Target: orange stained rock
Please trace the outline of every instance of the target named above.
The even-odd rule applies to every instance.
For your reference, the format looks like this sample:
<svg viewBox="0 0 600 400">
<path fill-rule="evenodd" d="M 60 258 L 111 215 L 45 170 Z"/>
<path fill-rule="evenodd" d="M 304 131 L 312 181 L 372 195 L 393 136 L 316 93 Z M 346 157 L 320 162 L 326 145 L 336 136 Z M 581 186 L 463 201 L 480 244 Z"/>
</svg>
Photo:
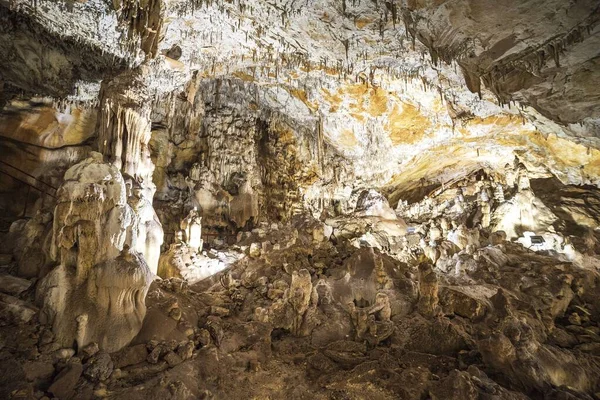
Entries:
<svg viewBox="0 0 600 400">
<path fill-rule="evenodd" d="M 308 100 L 308 96 L 305 90 L 294 88 L 290 88 L 292 89 L 289 89 L 290 94 L 295 97 L 302 101 L 310 110 L 315 111 L 319 109 L 318 104 L 316 104 Z"/>
<path fill-rule="evenodd" d="M 387 128 L 390 133 L 390 139 L 394 145 L 407 144 L 414 144 L 421 140 L 425 137 L 427 132 L 432 126 L 431 121 L 426 117 L 414 106 L 407 103 L 402 103 L 401 107 L 396 104 L 389 115 L 389 121 Z"/>
</svg>

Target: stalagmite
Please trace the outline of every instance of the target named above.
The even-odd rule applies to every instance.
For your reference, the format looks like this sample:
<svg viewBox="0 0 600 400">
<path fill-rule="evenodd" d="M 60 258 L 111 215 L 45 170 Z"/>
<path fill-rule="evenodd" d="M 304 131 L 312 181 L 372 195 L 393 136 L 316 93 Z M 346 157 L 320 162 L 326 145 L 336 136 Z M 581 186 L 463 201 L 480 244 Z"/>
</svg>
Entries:
<svg viewBox="0 0 600 400">
<path fill-rule="evenodd" d="M 482 228 L 488 228 L 491 222 L 491 212 L 492 204 L 489 192 L 487 188 L 483 188 L 479 194 L 480 210 L 482 214 L 481 223 Z"/>
<path fill-rule="evenodd" d="M 424 261 L 419 264 L 418 270 L 419 274 L 419 296 L 418 309 L 421 314 L 427 317 L 434 317 L 439 312 L 438 307 L 438 280 L 436 275 L 432 268 L 431 262 Z"/>
<path fill-rule="evenodd" d="M 312 286 L 310 274 L 307 270 L 301 270 L 297 273 L 293 273 L 288 297 L 288 301 L 291 305 L 295 313 L 291 330 L 296 335 L 301 335 L 301 331 L 305 316 L 311 302 L 313 288 Z"/>
<path fill-rule="evenodd" d="M 496 183 L 494 190 L 494 199 L 495 203 L 499 205 L 503 203 L 504 203 L 505 200 L 504 189 L 501 183 Z"/>
<path fill-rule="evenodd" d="M 94 341 L 107 351 L 116 351 L 129 343 L 141 328 L 146 309 L 144 302 L 152 274 L 144 258 L 130 247 L 137 239 L 135 211 L 128 205 L 125 182 L 117 168 L 103 162 L 101 153 L 93 153 L 91 157 L 72 167 L 65 174 L 65 182 L 58 191 L 58 201 L 55 211 L 52 242 L 52 257 L 59 264 L 44 279 L 38 289 L 38 298 L 42 308 L 40 320 L 52 326 L 56 339 L 62 346 L 70 346 L 75 340 L 80 348 Z"/>
<path fill-rule="evenodd" d="M 163 242 L 163 231 L 162 226 L 151 203 L 146 197 L 143 187 L 135 180 L 128 179 L 126 184 L 128 189 L 128 203 L 134 211 L 136 217 L 133 223 L 131 238 L 135 250 L 141 253 L 144 257 L 152 273 L 156 275 L 160 254 L 160 249 Z"/>
</svg>

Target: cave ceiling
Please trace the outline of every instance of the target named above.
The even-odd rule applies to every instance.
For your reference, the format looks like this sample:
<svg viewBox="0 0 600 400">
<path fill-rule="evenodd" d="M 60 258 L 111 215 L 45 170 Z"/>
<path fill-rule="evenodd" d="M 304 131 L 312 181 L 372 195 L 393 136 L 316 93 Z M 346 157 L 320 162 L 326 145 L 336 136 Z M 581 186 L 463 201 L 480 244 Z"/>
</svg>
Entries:
<svg viewBox="0 0 600 400">
<path fill-rule="evenodd" d="M 192 103 L 200 95 L 204 109 L 229 108 L 261 119 L 278 118 L 291 130 L 316 135 L 350 165 L 356 177 L 375 186 L 408 187 L 427 175 L 428 179 L 451 179 L 453 175 L 482 167 L 499 168 L 518 155 L 530 170 L 572 183 L 593 182 L 600 176 L 600 33 L 598 3 L 592 0 L 576 1 L 389 1 L 343 0 L 263 1 L 119 0 L 110 2 L 100 0 L 58 1 L 1 0 L 0 85 L 5 106 L 0 120 L 2 136 L 14 138 L 15 115 L 30 124 L 45 124 L 39 114 L 53 110 L 73 118 L 66 109 L 74 105 L 88 126 L 96 120 L 90 113 L 108 93 L 123 92 L 130 102 L 149 105 L 153 128 L 179 129 L 171 115 L 177 97 Z M 48 143 L 48 128 L 55 137 L 60 129 L 34 126 L 32 131 L 44 131 Z"/>
</svg>

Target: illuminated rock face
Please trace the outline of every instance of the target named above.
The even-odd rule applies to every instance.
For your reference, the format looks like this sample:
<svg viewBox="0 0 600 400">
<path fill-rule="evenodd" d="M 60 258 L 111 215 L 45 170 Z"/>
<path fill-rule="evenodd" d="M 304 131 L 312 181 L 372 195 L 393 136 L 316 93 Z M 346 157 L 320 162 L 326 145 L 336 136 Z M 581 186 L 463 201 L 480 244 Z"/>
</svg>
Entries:
<svg viewBox="0 0 600 400">
<path fill-rule="evenodd" d="M 509 239 L 516 238 L 522 235 L 524 231 L 543 232 L 555 222 L 556 218 L 548 208 L 538 199 L 534 195 L 529 189 L 518 193 L 511 200 L 504 204 L 496 210 L 493 217 L 494 221 L 493 229 L 504 231 Z"/>
<path fill-rule="evenodd" d="M 134 251 L 139 239 L 140 225 L 144 220 L 128 205 L 125 182 L 116 167 L 103 162 L 100 153 L 93 153 L 92 157 L 70 168 L 65 175 L 65 182 L 59 190 L 54 222 L 51 252 L 53 258 L 58 264 L 44 279 L 38 289 L 38 297 L 43 306 L 41 314 L 43 322 L 51 325 L 57 341 L 63 346 L 71 346 L 75 341 L 80 348 L 94 342 L 107 351 L 115 351 L 128 344 L 140 329 L 145 313 L 145 297 L 153 274 L 141 253 Z"/>
<path fill-rule="evenodd" d="M 359 216 L 374 216 L 381 217 L 384 219 L 388 219 L 392 220 L 396 219 L 396 214 L 389 205 L 387 199 L 380 194 L 373 190 L 368 190 L 361 193 L 358 198 L 355 213 Z"/>
<path fill-rule="evenodd" d="M 183 219 L 180 226 L 183 231 L 185 235 L 185 239 L 189 247 L 196 251 L 201 251 L 203 242 L 201 238 L 201 222 L 202 218 L 199 216 L 196 208 L 193 208 L 189 213 L 187 217 Z"/>
<path fill-rule="evenodd" d="M 92 266 L 118 255 L 126 241 L 127 229 L 133 224 L 134 214 L 127 202 L 127 194 L 124 181 L 117 168 L 103 162 L 101 154 L 95 153 L 92 157 L 70 168 L 65 175 L 65 182 L 59 190 L 57 206 L 54 219 L 52 253 L 54 259 L 63 265 L 76 267 L 80 280 L 85 280 Z"/>
<path fill-rule="evenodd" d="M 598 88 L 578 86 L 581 81 L 598 82 L 600 75 L 597 69 L 584 67 L 596 64 L 593 60 L 597 53 L 586 48 L 598 44 L 597 19 L 598 4 L 590 0 L 571 4 L 558 1 L 536 1 L 515 6 L 503 7 L 492 1 L 478 1 L 462 0 L 430 3 L 417 1 L 406 2 L 403 12 L 405 23 L 410 32 L 426 45 L 435 61 L 457 59 L 469 89 L 477 92 L 485 86 L 503 101 L 515 100 L 528 102 L 544 115 L 565 123 L 571 123 L 599 116 L 589 100 L 598 96 Z M 544 13 L 545 10 L 553 10 L 542 18 L 529 18 L 530 13 Z M 498 18 L 511 22 L 505 25 L 492 23 Z M 530 40 L 526 45 L 522 42 L 526 35 Z M 559 82 L 566 77 L 570 83 Z"/>
<path fill-rule="evenodd" d="M 132 186 L 127 185 L 129 193 L 128 199 L 128 203 L 137 217 L 129 235 L 130 240 L 134 246 L 135 250 L 143 255 L 152 273 L 156 275 L 160 254 L 161 246 L 163 242 L 164 233 L 161 224 L 151 203 L 147 198 L 144 190 L 139 184 L 128 181 Z"/>
</svg>

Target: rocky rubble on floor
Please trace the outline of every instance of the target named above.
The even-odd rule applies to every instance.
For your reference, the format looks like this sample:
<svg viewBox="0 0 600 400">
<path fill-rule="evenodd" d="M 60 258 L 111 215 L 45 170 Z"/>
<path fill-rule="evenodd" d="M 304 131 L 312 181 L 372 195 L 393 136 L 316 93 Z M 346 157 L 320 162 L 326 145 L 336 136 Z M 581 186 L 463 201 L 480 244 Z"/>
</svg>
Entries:
<svg viewBox="0 0 600 400">
<path fill-rule="evenodd" d="M 363 211 L 322 221 L 299 216 L 287 224 L 263 225 L 239 237 L 238 243 L 225 250 L 244 255 L 219 272 L 202 280 L 188 282 L 182 274 L 151 282 L 145 302 L 147 311 L 141 328 L 130 344 L 114 352 L 94 341 L 72 348 L 62 344 L 49 325 L 41 326 L 30 287 L 33 282 L 7 275 L 2 276 L 2 295 L 15 299 L 1 314 L 2 395 L 6 398 L 28 397 L 146 399 L 237 398 L 459 399 L 600 398 L 600 303 L 597 294 L 600 277 L 594 255 L 579 256 L 574 262 L 553 250 L 528 249 L 518 240 L 509 241 L 505 234 L 494 237 L 493 222 L 486 228 L 471 225 L 481 217 L 481 196 L 472 188 L 482 184 L 467 180 L 460 193 L 451 187 L 429 200 L 430 204 L 419 213 L 398 212 L 399 216 L 363 215 Z M 373 231 L 374 223 L 389 221 L 405 230 L 381 230 L 395 246 L 372 246 L 368 241 L 354 239 Z M 182 240 L 178 245 L 190 254 L 202 254 Z M 506 201 L 526 189 L 505 190 Z M 460 194 L 441 208 L 440 198 L 452 198 L 449 193 Z M 556 225 L 555 233 L 567 239 L 569 232 Z M 372 208 L 381 198 L 368 191 Z M 501 205 L 495 204 L 486 211 L 493 215 Z"/>
</svg>

